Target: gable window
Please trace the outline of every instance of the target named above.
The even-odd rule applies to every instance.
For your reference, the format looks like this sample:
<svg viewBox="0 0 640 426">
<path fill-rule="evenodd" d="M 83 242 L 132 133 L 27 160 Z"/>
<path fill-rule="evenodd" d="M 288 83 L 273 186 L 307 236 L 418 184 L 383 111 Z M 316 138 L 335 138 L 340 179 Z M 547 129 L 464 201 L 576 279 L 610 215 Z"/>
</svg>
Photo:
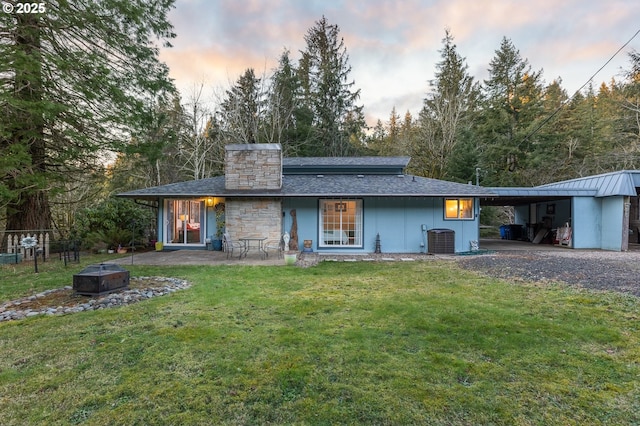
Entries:
<svg viewBox="0 0 640 426">
<path fill-rule="evenodd" d="M 319 247 L 362 247 L 362 235 L 363 231 L 362 220 L 362 200 L 346 199 L 325 199 L 320 201 L 319 210 L 320 216 L 319 243 Z"/>
<path fill-rule="evenodd" d="M 469 220 L 473 219 L 473 198 L 446 198 L 445 201 L 445 219 L 450 220 L 459 219 L 463 219 Z"/>
</svg>

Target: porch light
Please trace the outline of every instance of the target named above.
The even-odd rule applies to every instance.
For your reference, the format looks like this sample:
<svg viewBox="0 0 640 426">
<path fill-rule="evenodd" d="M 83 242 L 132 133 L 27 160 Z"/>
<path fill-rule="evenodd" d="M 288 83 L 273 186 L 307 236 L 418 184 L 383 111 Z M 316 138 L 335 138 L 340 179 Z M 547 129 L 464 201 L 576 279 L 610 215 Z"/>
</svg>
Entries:
<svg viewBox="0 0 640 426">
<path fill-rule="evenodd" d="M 212 197 L 208 197 L 206 200 L 206 205 L 209 207 L 213 207 L 215 199 Z"/>
</svg>

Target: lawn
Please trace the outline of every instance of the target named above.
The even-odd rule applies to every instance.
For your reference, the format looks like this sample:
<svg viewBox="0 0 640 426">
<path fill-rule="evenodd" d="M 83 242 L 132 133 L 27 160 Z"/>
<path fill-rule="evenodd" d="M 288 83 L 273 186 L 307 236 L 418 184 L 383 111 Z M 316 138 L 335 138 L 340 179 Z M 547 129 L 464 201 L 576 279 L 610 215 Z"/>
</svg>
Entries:
<svg viewBox="0 0 640 426">
<path fill-rule="evenodd" d="M 515 283 L 483 277 L 458 268 L 453 261 L 384 263 L 323 263 L 313 268 L 236 266 L 210 267 L 128 267 L 134 276 L 155 275 L 185 278 L 193 284 L 190 289 L 121 308 L 0 323 L 0 417 L 3 425 L 54 424 L 120 425 L 275 424 L 584 425 L 640 424 L 640 310 L 637 298 L 572 289 L 560 285 Z M 52 261 L 37 276 L 28 267 L 0 267 L 0 294 L 4 300 L 67 283 L 82 266 L 61 267 Z"/>
</svg>

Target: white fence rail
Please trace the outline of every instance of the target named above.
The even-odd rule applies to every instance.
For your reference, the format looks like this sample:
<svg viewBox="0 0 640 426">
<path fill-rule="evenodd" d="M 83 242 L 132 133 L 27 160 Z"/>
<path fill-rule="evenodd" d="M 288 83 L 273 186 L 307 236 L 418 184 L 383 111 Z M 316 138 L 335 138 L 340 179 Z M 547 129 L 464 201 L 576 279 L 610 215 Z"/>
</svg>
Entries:
<svg viewBox="0 0 640 426">
<path fill-rule="evenodd" d="M 41 254 L 47 259 L 50 257 L 50 232 L 31 233 L 27 232 L 26 233 L 10 231 L 5 232 L 7 254 L 8 253 L 13 254 L 17 253 L 22 254 L 23 261 L 29 260 L 33 260 L 34 256 Z M 26 237 L 34 237 L 37 241 L 37 246 L 33 248 L 25 248 L 21 246 L 21 240 Z"/>
</svg>

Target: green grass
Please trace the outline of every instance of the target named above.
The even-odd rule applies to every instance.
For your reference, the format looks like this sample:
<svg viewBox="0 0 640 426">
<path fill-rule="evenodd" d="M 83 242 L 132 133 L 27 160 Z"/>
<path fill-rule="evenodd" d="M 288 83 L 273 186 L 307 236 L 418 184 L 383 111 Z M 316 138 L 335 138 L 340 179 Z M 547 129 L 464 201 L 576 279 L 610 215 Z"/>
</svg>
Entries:
<svg viewBox="0 0 640 426">
<path fill-rule="evenodd" d="M 158 267 L 130 266 L 133 275 L 163 275 L 189 279 L 193 288 L 125 307 L 58 317 L 38 317 L 18 322 L 0 323 L 0 417 L 3 425 L 65 424 L 274 424 L 585 425 L 640 424 L 640 340 L 638 299 L 615 294 L 587 292 L 554 285 L 516 284 L 482 277 L 457 268 L 454 262 L 326 263 L 307 269 L 288 267 Z M 33 282 L 23 281 L 34 276 L 32 269 L 0 268 L 0 287 L 5 299 L 65 282 L 82 267 L 64 268 L 53 265 Z"/>
</svg>

